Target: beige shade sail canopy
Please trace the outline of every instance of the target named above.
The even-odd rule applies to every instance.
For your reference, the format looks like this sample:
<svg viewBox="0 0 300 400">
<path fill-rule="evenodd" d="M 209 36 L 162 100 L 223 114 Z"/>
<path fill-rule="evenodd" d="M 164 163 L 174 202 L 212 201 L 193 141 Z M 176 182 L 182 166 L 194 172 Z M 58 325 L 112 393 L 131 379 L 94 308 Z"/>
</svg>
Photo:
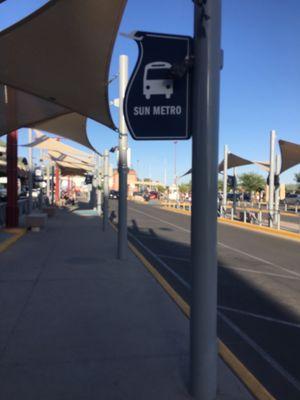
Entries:
<svg viewBox="0 0 300 400">
<path fill-rule="evenodd" d="M 282 163 L 281 166 L 281 173 L 287 170 L 288 169 L 293 167 L 300 163 L 300 145 L 291 142 L 280 140 L 279 139 L 279 143 L 281 154 Z"/>
<path fill-rule="evenodd" d="M 54 156 L 58 158 L 61 157 L 61 160 L 67 157 L 75 162 L 80 162 L 93 166 L 94 164 L 94 158 L 93 154 L 90 154 L 61 142 L 61 141 L 44 135 L 37 131 L 36 132 L 38 137 L 32 142 L 28 144 L 23 146 L 24 147 L 39 148 L 37 149 L 46 150 Z"/>
<path fill-rule="evenodd" d="M 228 156 L 228 169 L 240 166 L 248 165 L 253 163 L 253 162 L 249 160 L 236 155 L 232 153 L 229 153 Z M 221 162 L 220 163 L 218 169 L 219 172 L 222 172 L 224 168 L 224 160 Z"/>
<path fill-rule="evenodd" d="M 108 82 L 109 66 L 114 43 L 126 2 L 126 0 L 50 0 L 47 4 L 23 20 L 0 33 L 0 82 L 16 90 L 22 105 L 26 103 L 27 96 L 28 105 L 37 102 L 36 97 L 46 100 L 38 105 L 39 110 L 44 109 L 44 115 L 33 115 L 24 122 L 21 117 L 29 111 L 15 106 L 19 101 L 10 100 L 9 122 L 12 127 L 15 118 L 18 126 L 32 126 L 36 123 L 39 129 L 52 130 L 56 131 L 62 120 L 58 118 L 53 122 L 41 122 L 46 119 L 71 112 L 80 114 L 67 118 L 72 127 L 69 131 L 69 138 L 85 145 L 89 144 L 87 137 L 82 135 L 82 127 L 85 122 L 84 117 L 89 117 L 111 128 L 115 129 L 110 113 L 108 101 Z"/>
</svg>

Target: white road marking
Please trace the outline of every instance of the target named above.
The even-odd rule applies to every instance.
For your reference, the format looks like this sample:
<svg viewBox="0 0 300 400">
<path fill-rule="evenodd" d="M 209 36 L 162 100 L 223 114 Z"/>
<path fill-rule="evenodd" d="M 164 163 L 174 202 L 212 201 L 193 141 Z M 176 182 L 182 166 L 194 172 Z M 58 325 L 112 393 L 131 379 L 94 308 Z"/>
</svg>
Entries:
<svg viewBox="0 0 300 400">
<path fill-rule="evenodd" d="M 263 315 L 245 311 L 243 310 L 233 308 L 224 306 L 218 306 L 218 308 L 225 311 L 229 311 L 235 313 L 252 317 L 259 319 L 265 320 L 267 321 L 276 323 L 289 326 L 295 328 L 300 329 L 300 324 L 295 323 L 270 317 Z"/>
<path fill-rule="evenodd" d="M 190 233 L 190 230 L 188 229 L 183 228 L 178 225 L 171 223 L 163 219 L 156 217 L 153 216 L 149 214 L 136 209 L 131 207 L 128 207 L 128 209 L 133 211 L 144 215 L 150 218 L 166 224 L 175 228 L 183 231 L 187 233 Z"/>
<path fill-rule="evenodd" d="M 264 259 L 253 255 L 244 251 L 235 248 L 219 241 L 218 244 L 219 245 L 223 247 L 231 250 L 258 261 L 282 270 L 291 274 L 295 276 L 300 277 L 300 273 L 298 273 L 294 271 Z M 190 233 L 190 230 L 183 228 L 180 226 L 169 222 L 161 218 L 155 217 L 149 214 L 136 209 L 131 207 L 128 208 L 131 209 L 131 210 L 144 215 L 150 218 L 174 227 L 187 233 Z"/>
<path fill-rule="evenodd" d="M 137 242 L 151 257 L 158 261 L 160 265 L 161 265 L 172 275 L 186 288 L 189 289 L 191 288 L 189 284 L 179 275 L 174 271 L 162 260 L 146 246 L 138 239 L 133 235 L 130 233 L 127 234 L 132 237 L 133 237 L 133 240 Z"/>
<path fill-rule="evenodd" d="M 287 371 L 272 357 L 262 348 L 255 342 L 245 333 L 240 329 L 227 317 L 223 313 L 219 311 L 218 314 L 221 319 L 233 330 L 266 361 L 276 370 L 289 382 L 300 392 L 300 382 L 295 378 Z"/>
<path fill-rule="evenodd" d="M 259 271 L 251 269 L 237 267 L 227 266 L 219 266 L 219 268 L 230 269 L 248 273 L 258 274 L 261 275 L 274 276 L 286 279 L 296 280 L 300 280 L 300 278 L 294 276 L 288 275 L 279 274 L 270 272 Z M 191 260 L 192 259 L 186 258 L 173 256 L 161 254 L 158 254 L 158 257 L 169 259 L 171 259 L 184 262 L 190 262 Z"/>
<path fill-rule="evenodd" d="M 270 265 L 289 273 L 294 275 L 300 277 L 300 274 L 294 271 L 289 269 L 282 266 L 269 261 L 253 255 L 244 251 L 234 248 L 221 242 L 218 242 L 219 245 L 223 247 L 231 250 L 248 257 L 260 262 Z"/>
<path fill-rule="evenodd" d="M 300 391 L 300 382 L 290 374 L 272 357 L 262 348 L 245 333 L 227 317 L 220 311 L 218 311 L 219 317 L 233 330 L 266 361 L 277 371 L 289 382 L 298 390 Z M 165 268 L 187 288 L 191 289 L 190 285 L 175 272 L 155 254 L 142 243 L 138 239 L 134 238 L 143 248 Z M 146 213 L 132 209 L 151 218 L 175 227 L 180 229 L 189 233 L 190 231 L 180 227 L 178 225 L 172 224 L 167 221 L 154 217 Z M 270 262 L 251 255 L 249 254 L 230 247 L 221 243 L 223 245 L 235 251 L 241 252 L 243 254 L 260 260 L 261 262 L 265 262 L 266 264 L 275 265 Z M 278 266 L 286 271 L 288 269 Z M 272 322 L 280 323 L 279 320 Z M 286 324 L 292 324 L 287 322 Z M 294 274 L 298 275 L 297 273 Z"/>
</svg>

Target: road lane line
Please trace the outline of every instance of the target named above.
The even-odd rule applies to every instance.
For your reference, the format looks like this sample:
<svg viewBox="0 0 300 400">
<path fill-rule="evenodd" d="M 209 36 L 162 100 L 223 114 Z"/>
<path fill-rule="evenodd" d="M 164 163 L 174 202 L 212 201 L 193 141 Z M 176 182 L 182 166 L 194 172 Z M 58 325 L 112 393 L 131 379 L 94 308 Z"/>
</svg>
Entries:
<svg viewBox="0 0 300 400">
<path fill-rule="evenodd" d="M 266 361 L 278 372 L 293 386 L 300 392 L 300 382 L 290 374 L 272 357 L 261 347 L 254 341 L 236 325 L 227 317 L 223 313 L 219 311 L 218 314 L 223 321 L 233 330 L 251 347 Z"/>
<path fill-rule="evenodd" d="M 262 348 L 245 333 L 227 317 L 220 311 L 218 311 L 218 314 L 222 320 L 244 340 L 264 359 L 278 372 L 289 382 L 298 390 L 300 391 L 300 382 L 290 374 Z M 135 240 L 155 259 L 165 268 L 177 279 L 184 285 L 184 287 L 190 290 L 191 286 L 174 271 L 162 260 L 155 254 L 151 250 L 132 235 L 129 235 Z"/>
<path fill-rule="evenodd" d="M 132 234 L 128 232 L 128 236 L 132 237 L 134 241 L 135 241 L 153 258 L 157 261 L 172 275 L 182 284 L 185 288 L 190 289 L 190 285 L 179 275 L 154 253 L 138 239 Z"/>
<path fill-rule="evenodd" d="M 169 222 L 163 219 L 153 216 L 149 214 L 136 209 L 131 207 L 128 207 L 128 209 L 146 216 L 154 220 L 156 220 L 160 222 L 162 222 L 175 228 L 183 231 L 187 233 L 190 233 L 190 230 L 188 229 L 183 228 L 180 226 Z"/>
<path fill-rule="evenodd" d="M 294 271 L 289 269 L 282 266 L 269 261 L 253 255 L 244 251 L 234 248 L 221 242 L 218 242 L 219 245 L 225 248 L 227 248 L 231 250 L 246 256 L 260 262 L 273 266 L 291 274 L 296 275 L 294 276 L 300 277 L 300 274 Z"/>
<path fill-rule="evenodd" d="M 219 305 L 218 307 L 220 310 L 229 311 L 235 313 L 252 317 L 259 319 L 265 320 L 267 321 L 276 323 L 289 326 L 295 328 L 300 329 L 300 324 L 290 322 L 274 318 L 263 315 L 245 311 L 243 310 L 233 308 Z"/>
<path fill-rule="evenodd" d="M 236 267 L 231 266 L 227 265 L 226 266 L 222 265 L 217 266 L 220 268 L 229 269 L 235 270 L 243 272 L 256 274 L 263 275 L 279 277 L 281 278 L 295 280 L 300 280 L 300 276 L 299 278 L 294 276 L 280 274 L 269 272 L 263 271 L 259 271 L 251 269 Z M 192 261 L 188 258 L 179 257 L 161 254 L 157 254 L 158 257 L 185 262 L 189 262 Z"/>
<path fill-rule="evenodd" d="M 269 261 L 253 255 L 244 251 L 237 249 L 219 241 L 218 240 L 218 245 L 220 245 L 223 247 L 244 255 L 248 257 L 269 265 L 273 266 L 282 270 L 298 277 L 300 277 L 300 274 L 294 271 Z M 169 222 L 165 220 L 151 215 L 131 207 L 129 207 L 129 209 L 136 212 L 144 215 L 150 218 L 167 224 L 174 227 L 187 233 L 190 233 L 190 230 L 185 229 L 178 225 Z"/>
<path fill-rule="evenodd" d="M 266 389 L 261 383 L 230 350 L 219 338 L 218 340 L 218 353 L 223 360 L 232 370 L 254 396 L 258 400 L 276 400 Z M 129 242 L 129 246 L 133 253 L 138 257 L 145 267 L 154 277 L 166 292 L 174 301 L 182 312 L 184 313 L 186 317 L 190 318 L 190 307 L 163 277 L 157 270 L 143 255 L 133 244 Z"/>
</svg>

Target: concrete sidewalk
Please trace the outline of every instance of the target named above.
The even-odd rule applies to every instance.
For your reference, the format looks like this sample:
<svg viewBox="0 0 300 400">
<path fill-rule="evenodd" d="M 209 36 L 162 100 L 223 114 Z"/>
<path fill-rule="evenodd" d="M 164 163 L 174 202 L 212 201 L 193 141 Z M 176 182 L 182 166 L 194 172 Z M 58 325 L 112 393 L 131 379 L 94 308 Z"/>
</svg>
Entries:
<svg viewBox="0 0 300 400">
<path fill-rule="evenodd" d="M 102 232 L 99 217 L 60 211 L 54 219 L 49 219 L 46 230 L 36 233 L 28 233 L 0 256 L 0 398 L 4 400 L 145 400 L 190 399 L 187 389 L 188 373 L 188 360 L 189 322 L 173 302 L 135 256 L 131 253 L 127 262 L 116 261 L 116 234 L 110 226 L 107 233 Z M 219 400 L 244 400 L 252 398 L 244 387 L 220 359 L 219 364 Z"/>
</svg>

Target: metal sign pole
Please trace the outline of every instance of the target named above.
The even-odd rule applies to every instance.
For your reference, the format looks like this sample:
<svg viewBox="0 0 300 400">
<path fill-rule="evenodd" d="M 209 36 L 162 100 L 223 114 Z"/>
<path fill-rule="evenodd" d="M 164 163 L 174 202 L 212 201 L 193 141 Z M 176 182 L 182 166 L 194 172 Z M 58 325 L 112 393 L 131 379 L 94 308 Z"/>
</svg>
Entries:
<svg viewBox="0 0 300 400">
<path fill-rule="evenodd" d="M 191 391 L 196 400 L 212 400 L 216 398 L 217 382 L 217 239 L 217 188 L 218 166 L 218 138 L 220 70 L 222 62 L 222 55 L 220 47 L 221 27 L 221 0 L 207 0 L 195 2 L 194 50 L 195 54 L 194 67 L 194 94 L 192 107 L 193 113 L 193 120 L 192 181 L 192 188 L 193 204 L 191 226 L 192 272 L 191 316 L 190 325 Z"/>
<path fill-rule="evenodd" d="M 33 171 L 32 154 L 32 147 L 28 147 L 28 165 L 29 169 L 28 180 L 28 195 L 29 193 L 28 202 L 28 210 L 29 214 L 32 213 L 33 206 L 32 203 L 32 195 L 33 183 L 33 179 L 32 175 L 33 175 L 32 169 Z M 28 140 L 29 144 L 32 143 L 32 130 L 30 127 L 28 130 Z"/>
<path fill-rule="evenodd" d="M 222 203 L 223 209 L 224 217 L 226 216 L 227 198 L 227 190 L 228 172 L 228 147 L 226 144 L 224 147 L 224 152 L 223 179 L 223 196 Z"/>
<path fill-rule="evenodd" d="M 104 190 L 103 209 L 103 231 L 106 231 L 108 224 L 108 211 L 109 185 L 109 151 L 107 148 L 104 152 L 103 160 L 104 166 L 103 164 L 104 170 Z"/>
<path fill-rule="evenodd" d="M 128 139 L 127 128 L 124 117 L 123 106 L 124 98 L 128 80 L 128 56 L 122 54 L 119 58 L 119 159 L 118 163 L 119 181 L 119 193 L 118 226 L 118 258 L 122 260 L 126 259 L 128 250 L 127 235 L 127 178 L 128 170 L 127 159 Z"/>
<path fill-rule="evenodd" d="M 273 129 L 270 134 L 270 164 L 269 185 L 269 227 L 273 227 L 274 209 L 274 184 L 275 164 L 275 147 L 276 133 Z"/>
</svg>

